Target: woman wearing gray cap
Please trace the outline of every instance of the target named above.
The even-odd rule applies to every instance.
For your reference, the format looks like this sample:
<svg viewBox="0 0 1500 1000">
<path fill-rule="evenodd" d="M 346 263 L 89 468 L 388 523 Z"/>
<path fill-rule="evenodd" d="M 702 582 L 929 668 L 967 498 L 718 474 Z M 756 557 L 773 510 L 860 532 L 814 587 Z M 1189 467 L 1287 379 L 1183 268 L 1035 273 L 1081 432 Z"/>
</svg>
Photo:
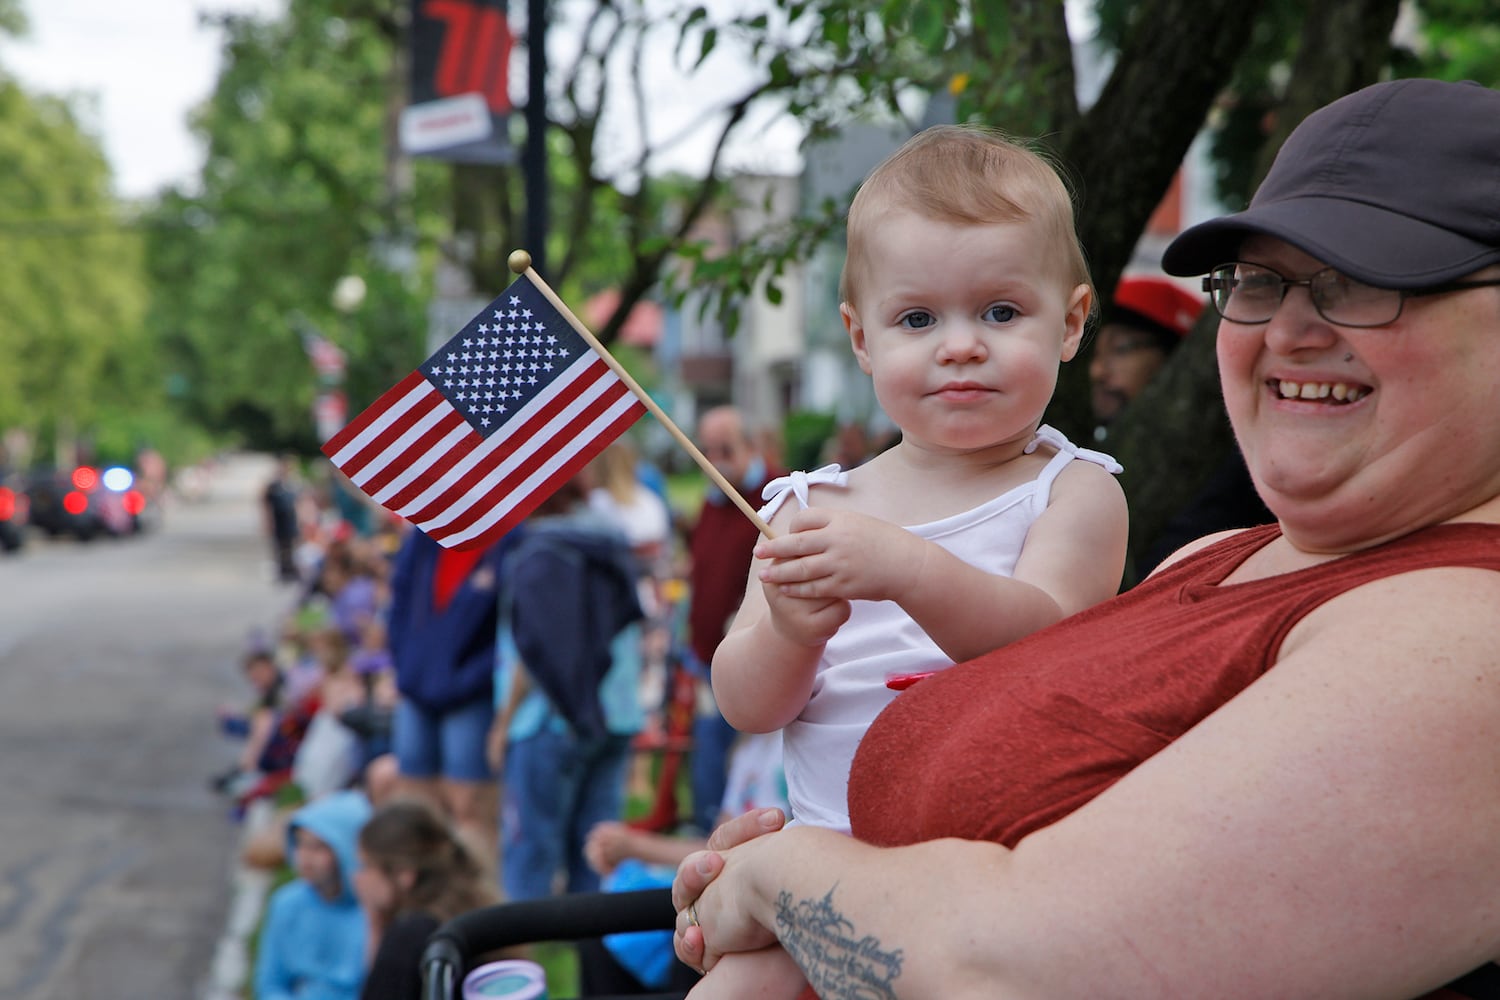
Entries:
<svg viewBox="0 0 1500 1000">
<path fill-rule="evenodd" d="M 782 830 L 775 810 L 741 816 L 678 870 L 678 955 L 709 971 L 722 953 L 782 946 L 822 997 L 1392 998 L 1500 996 L 1500 714 L 1500 364 L 1500 93 L 1469 84 L 1406 80 L 1369 87 L 1319 110 L 1294 131 L 1247 211 L 1187 230 L 1165 254 L 1168 272 L 1202 275 L 1219 316 L 1218 355 L 1226 406 L 1256 485 L 1278 522 L 1193 542 L 1133 591 L 911 688 L 875 721 L 854 760 L 848 800 L 856 839 L 800 826 Z M 711 973 L 693 995 L 715 997 Z"/>
</svg>

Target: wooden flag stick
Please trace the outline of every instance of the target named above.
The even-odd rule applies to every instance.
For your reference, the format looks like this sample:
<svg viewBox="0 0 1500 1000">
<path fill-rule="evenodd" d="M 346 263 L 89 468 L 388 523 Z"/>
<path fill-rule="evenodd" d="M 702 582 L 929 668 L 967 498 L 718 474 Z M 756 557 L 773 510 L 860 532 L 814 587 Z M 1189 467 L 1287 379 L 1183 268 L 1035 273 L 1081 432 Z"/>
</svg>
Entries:
<svg viewBox="0 0 1500 1000">
<path fill-rule="evenodd" d="M 513 273 L 526 275 L 537 288 L 656 418 L 718 487 L 760 531 L 767 538 L 777 537 L 769 525 L 727 480 L 711 462 L 576 316 L 557 294 L 532 270 L 530 254 L 523 250 L 515 250 L 509 255 L 508 264 Z"/>
</svg>

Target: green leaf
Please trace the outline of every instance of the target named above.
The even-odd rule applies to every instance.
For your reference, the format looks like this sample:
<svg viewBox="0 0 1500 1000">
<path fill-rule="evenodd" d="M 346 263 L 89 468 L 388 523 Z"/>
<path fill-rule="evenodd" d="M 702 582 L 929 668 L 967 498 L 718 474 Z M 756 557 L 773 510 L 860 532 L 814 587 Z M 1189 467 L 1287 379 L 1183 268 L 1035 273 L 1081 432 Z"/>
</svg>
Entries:
<svg viewBox="0 0 1500 1000">
<path fill-rule="evenodd" d="M 829 43 L 841 54 L 848 51 L 850 36 L 850 27 L 847 20 L 839 17 L 831 17 L 823 23 L 823 37 Z"/>
<path fill-rule="evenodd" d="M 777 53 L 770 62 L 768 68 L 772 85 L 779 87 L 786 87 L 793 81 L 787 53 L 783 51 Z"/>
<path fill-rule="evenodd" d="M 699 55 L 694 68 L 700 67 L 716 47 L 718 31 L 712 27 L 705 30 L 701 42 Z"/>
<path fill-rule="evenodd" d="M 934 55 L 942 53 L 948 45 L 948 31 L 943 5 L 929 0 L 920 0 L 911 7 L 911 34 L 927 52 Z"/>
</svg>

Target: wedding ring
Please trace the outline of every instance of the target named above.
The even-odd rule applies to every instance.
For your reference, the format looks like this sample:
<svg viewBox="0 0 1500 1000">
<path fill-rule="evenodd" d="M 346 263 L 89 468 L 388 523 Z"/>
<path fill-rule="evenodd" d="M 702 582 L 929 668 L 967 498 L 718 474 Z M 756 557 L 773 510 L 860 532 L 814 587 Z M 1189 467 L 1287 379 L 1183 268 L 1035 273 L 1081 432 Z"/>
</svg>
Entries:
<svg viewBox="0 0 1500 1000">
<path fill-rule="evenodd" d="M 699 921 L 696 914 L 695 902 L 689 904 L 686 911 L 688 916 L 688 925 L 694 927 L 699 926 Z"/>
</svg>

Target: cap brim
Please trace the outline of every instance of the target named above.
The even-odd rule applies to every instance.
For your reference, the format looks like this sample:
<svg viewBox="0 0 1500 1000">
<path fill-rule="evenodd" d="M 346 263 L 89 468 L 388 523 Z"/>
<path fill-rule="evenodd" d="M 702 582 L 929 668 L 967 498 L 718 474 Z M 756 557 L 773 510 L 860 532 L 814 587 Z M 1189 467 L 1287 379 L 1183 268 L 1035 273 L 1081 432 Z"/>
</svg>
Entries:
<svg viewBox="0 0 1500 1000">
<path fill-rule="evenodd" d="M 1247 236 L 1261 234 L 1279 238 L 1357 280 L 1380 287 L 1419 288 L 1459 278 L 1500 260 L 1500 250 L 1435 226 L 1368 204 L 1326 197 L 1302 197 L 1274 202 L 1190 227 L 1173 240 L 1163 253 L 1162 266 L 1167 273 L 1179 276 L 1201 275 L 1218 265 L 1238 259 L 1239 247 Z"/>
</svg>

